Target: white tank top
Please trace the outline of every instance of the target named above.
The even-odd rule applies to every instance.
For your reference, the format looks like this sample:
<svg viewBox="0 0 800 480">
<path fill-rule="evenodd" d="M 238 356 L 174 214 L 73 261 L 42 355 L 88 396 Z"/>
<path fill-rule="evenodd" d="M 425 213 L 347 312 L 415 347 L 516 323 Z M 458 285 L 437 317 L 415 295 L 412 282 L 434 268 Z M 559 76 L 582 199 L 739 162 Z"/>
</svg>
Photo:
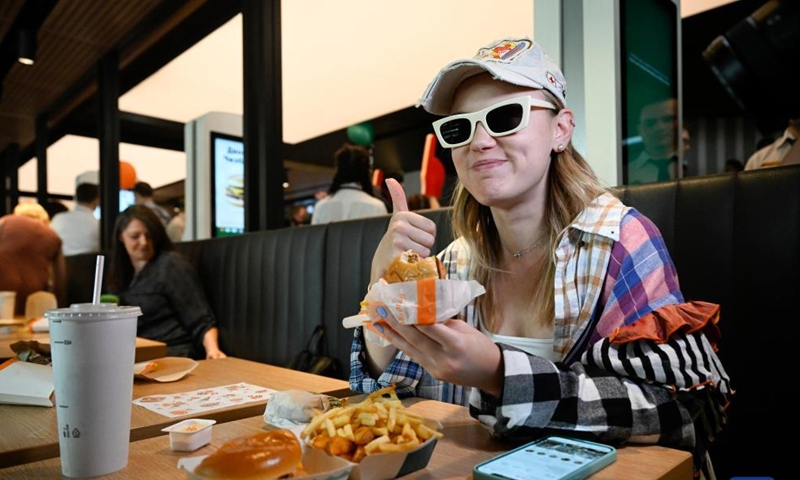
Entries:
<svg viewBox="0 0 800 480">
<path fill-rule="evenodd" d="M 537 356 L 555 362 L 553 348 L 554 342 L 554 338 L 546 339 L 540 339 L 501 335 L 492 333 L 485 329 L 481 321 L 480 324 L 480 330 L 491 339 L 494 343 L 501 343 L 515 347 L 529 354 Z"/>
</svg>

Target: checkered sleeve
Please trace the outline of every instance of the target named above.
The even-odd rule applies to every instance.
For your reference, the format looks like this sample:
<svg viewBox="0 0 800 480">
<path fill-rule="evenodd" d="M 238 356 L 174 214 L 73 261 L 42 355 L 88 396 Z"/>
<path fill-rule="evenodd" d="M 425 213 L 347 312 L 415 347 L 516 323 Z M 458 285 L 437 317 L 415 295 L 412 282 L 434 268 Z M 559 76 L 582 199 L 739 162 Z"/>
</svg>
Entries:
<svg viewBox="0 0 800 480">
<path fill-rule="evenodd" d="M 351 390 L 355 392 L 370 393 L 382 388 L 388 387 L 394 384 L 399 397 L 406 397 L 415 395 L 415 389 L 423 373 L 423 368 L 413 361 L 401 351 L 386 369 L 377 379 L 370 376 L 366 366 L 366 352 L 364 340 L 363 327 L 359 327 L 355 329 L 351 350 L 350 361 L 351 371 L 349 379 Z"/>
<path fill-rule="evenodd" d="M 606 341 L 595 344 L 582 360 L 569 366 L 559 362 L 553 363 L 501 343 L 505 368 L 505 382 L 501 399 L 483 393 L 472 396 L 471 413 L 485 423 L 491 424 L 497 436 L 532 436 L 548 430 L 568 431 L 579 436 L 587 435 L 604 442 L 636 441 L 689 449 L 695 446 L 694 414 L 682 404 L 684 398 L 693 395 L 693 389 L 676 390 L 671 386 L 662 382 L 668 378 L 675 379 L 683 362 L 694 363 L 697 358 L 711 358 L 701 335 L 676 338 L 668 344 L 658 345 L 643 341 L 623 346 L 610 346 Z M 651 377 L 648 381 L 635 375 Z"/>
</svg>

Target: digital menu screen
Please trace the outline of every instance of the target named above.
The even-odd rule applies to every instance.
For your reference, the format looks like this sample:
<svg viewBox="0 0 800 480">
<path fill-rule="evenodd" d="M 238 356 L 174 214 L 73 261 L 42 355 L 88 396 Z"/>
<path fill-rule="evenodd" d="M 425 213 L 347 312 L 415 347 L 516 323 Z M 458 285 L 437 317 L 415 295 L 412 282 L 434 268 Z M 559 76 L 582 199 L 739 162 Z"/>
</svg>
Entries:
<svg viewBox="0 0 800 480">
<path fill-rule="evenodd" d="M 243 233 L 245 228 L 244 205 L 244 146 L 242 138 L 215 132 L 211 132 L 211 167 L 212 175 L 211 180 L 212 194 L 212 235 L 216 237 L 235 235 Z"/>
</svg>

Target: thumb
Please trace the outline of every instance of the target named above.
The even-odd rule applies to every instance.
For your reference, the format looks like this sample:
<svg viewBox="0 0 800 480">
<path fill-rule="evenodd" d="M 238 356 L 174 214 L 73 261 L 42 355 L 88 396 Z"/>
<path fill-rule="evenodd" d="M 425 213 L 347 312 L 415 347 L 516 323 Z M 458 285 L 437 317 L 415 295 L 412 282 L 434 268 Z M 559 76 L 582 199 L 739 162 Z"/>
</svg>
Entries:
<svg viewBox="0 0 800 480">
<path fill-rule="evenodd" d="M 394 179 L 387 179 L 385 182 L 391 197 L 393 206 L 393 212 L 405 211 L 409 211 L 407 200 L 403 187 Z"/>
</svg>

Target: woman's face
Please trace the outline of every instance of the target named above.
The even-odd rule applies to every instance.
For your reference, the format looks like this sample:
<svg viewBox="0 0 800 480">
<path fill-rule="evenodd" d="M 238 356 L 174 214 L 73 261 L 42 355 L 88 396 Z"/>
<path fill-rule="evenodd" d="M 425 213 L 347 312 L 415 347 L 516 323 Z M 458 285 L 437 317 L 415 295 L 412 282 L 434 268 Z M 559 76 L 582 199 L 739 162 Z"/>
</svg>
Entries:
<svg viewBox="0 0 800 480">
<path fill-rule="evenodd" d="M 551 152 L 558 143 L 568 144 L 565 139 L 556 140 L 557 122 L 552 110 L 532 106 L 528 126 L 518 132 L 503 137 L 492 137 L 486 131 L 482 123 L 477 124 L 472 142 L 452 150 L 453 161 L 460 181 L 479 203 L 490 207 L 510 208 L 542 195 L 545 187 Z M 542 92 L 494 80 L 487 74 L 481 74 L 467 80 L 459 86 L 454 97 L 453 114 L 474 112 L 504 100 L 525 95 L 540 99 L 546 99 Z"/>
<path fill-rule="evenodd" d="M 139 219 L 132 219 L 123 230 L 120 235 L 121 240 L 124 245 L 132 263 L 143 262 L 149 261 L 155 255 L 154 247 L 150 237 L 150 233 L 146 226 Z"/>
</svg>

